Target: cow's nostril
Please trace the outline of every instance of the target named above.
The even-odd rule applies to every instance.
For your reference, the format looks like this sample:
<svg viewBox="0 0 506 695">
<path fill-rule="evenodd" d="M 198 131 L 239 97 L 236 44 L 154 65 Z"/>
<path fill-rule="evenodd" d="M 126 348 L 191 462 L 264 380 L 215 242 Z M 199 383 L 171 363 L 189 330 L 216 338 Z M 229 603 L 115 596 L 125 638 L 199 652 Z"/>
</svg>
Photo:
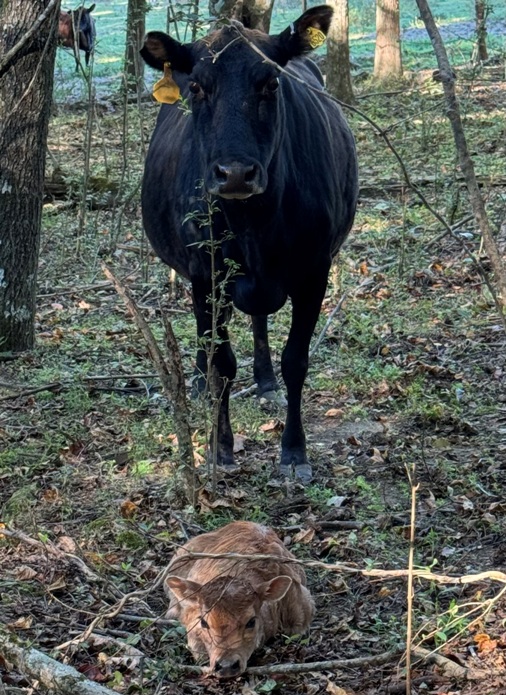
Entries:
<svg viewBox="0 0 506 695">
<path fill-rule="evenodd" d="M 245 182 L 250 183 L 254 181 L 257 177 L 257 167 L 254 165 L 252 165 L 244 170 L 244 178 Z"/>
<path fill-rule="evenodd" d="M 214 668 L 215 671 L 218 672 L 222 669 L 222 666 L 220 662 L 216 662 Z"/>
<path fill-rule="evenodd" d="M 227 182 L 229 174 L 230 173 L 229 168 L 218 164 L 214 169 L 214 174 L 217 182 L 222 184 Z"/>
<path fill-rule="evenodd" d="M 240 661 L 238 659 L 237 661 L 233 663 L 230 667 L 231 672 L 235 673 L 239 671 L 241 667 Z"/>
</svg>

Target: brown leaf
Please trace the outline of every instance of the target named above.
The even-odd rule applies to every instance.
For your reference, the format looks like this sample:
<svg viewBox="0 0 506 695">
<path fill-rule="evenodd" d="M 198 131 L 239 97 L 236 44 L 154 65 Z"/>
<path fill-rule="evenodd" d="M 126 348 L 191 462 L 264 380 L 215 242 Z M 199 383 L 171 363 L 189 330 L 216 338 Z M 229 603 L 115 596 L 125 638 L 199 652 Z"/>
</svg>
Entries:
<svg viewBox="0 0 506 695">
<path fill-rule="evenodd" d="M 57 502 L 59 498 L 59 495 L 58 490 L 54 489 L 55 488 L 45 489 L 42 496 L 44 501 L 45 502 L 49 504 L 53 504 Z"/>
<path fill-rule="evenodd" d="M 265 433 L 270 432 L 282 432 L 284 426 L 280 419 L 273 419 L 260 426 L 260 430 Z"/>
<path fill-rule="evenodd" d="M 20 581 L 25 581 L 30 580 L 37 576 L 37 572 L 30 567 L 22 565 L 16 570 L 16 578 Z"/>
<path fill-rule="evenodd" d="M 17 619 L 15 622 L 8 624 L 8 628 L 15 629 L 21 630 L 28 629 L 32 626 L 33 620 L 33 616 L 25 616 Z"/>
<path fill-rule="evenodd" d="M 324 416 L 333 418 L 338 417 L 342 417 L 344 414 L 344 410 L 337 408 L 331 408 L 324 414 L 326 415 Z"/>
<path fill-rule="evenodd" d="M 65 580 L 63 576 L 61 576 L 51 583 L 47 588 L 51 591 L 56 591 L 65 588 L 67 585 Z"/>
<path fill-rule="evenodd" d="M 80 300 L 78 304 L 78 306 L 79 308 L 87 311 L 92 308 L 91 304 L 90 304 L 83 300 Z"/>
<path fill-rule="evenodd" d="M 302 543 L 306 544 L 312 541 L 315 534 L 315 528 L 310 528 L 308 529 L 303 529 L 294 535 L 293 540 L 294 543 Z"/>
<path fill-rule="evenodd" d="M 201 513 L 210 512 L 218 508 L 228 508 L 233 507 L 233 503 L 231 500 L 221 497 L 211 499 L 211 493 L 205 489 L 200 490 L 198 496 L 198 500 L 201 506 Z"/>
<path fill-rule="evenodd" d="M 326 691 L 330 693 L 332 695 L 352 695 L 350 691 L 344 689 L 337 685 L 333 682 L 329 680 L 327 683 Z"/>
<path fill-rule="evenodd" d="M 120 506 L 120 513 L 123 518 L 133 518 L 138 510 L 138 506 L 130 500 L 124 500 Z"/>
<path fill-rule="evenodd" d="M 474 641 L 477 643 L 479 652 L 484 654 L 489 653 L 493 651 L 497 648 L 498 641 L 492 639 L 485 633 L 480 633 L 474 636 Z"/>
</svg>

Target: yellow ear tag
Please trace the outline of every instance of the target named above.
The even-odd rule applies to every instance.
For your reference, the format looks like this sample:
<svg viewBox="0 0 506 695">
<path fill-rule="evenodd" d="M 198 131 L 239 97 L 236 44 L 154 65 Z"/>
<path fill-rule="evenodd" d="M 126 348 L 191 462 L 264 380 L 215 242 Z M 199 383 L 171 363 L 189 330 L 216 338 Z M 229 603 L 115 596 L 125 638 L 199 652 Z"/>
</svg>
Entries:
<svg viewBox="0 0 506 695">
<path fill-rule="evenodd" d="M 320 30 L 315 27 L 311 26 L 306 29 L 309 39 L 309 44 L 313 50 L 319 47 L 324 43 L 326 39 L 326 35 Z"/>
<path fill-rule="evenodd" d="M 180 97 L 180 90 L 178 86 L 175 82 L 172 76 L 172 71 L 170 67 L 170 62 L 164 62 L 164 76 L 153 85 L 153 95 L 156 100 L 161 103 L 174 104 Z"/>
</svg>

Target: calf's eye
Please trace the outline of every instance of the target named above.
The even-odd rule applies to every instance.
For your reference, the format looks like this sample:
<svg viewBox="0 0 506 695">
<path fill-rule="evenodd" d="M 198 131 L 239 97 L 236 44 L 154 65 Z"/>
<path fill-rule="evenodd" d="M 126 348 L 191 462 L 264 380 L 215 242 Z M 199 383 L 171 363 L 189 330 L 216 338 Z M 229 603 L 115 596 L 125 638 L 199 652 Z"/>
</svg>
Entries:
<svg viewBox="0 0 506 695">
<path fill-rule="evenodd" d="M 209 625 L 205 619 L 201 617 L 200 624 L 202 628 L 207 630 L 209 629 Z"/>
<path fill-rule="evenodd" d="M 246 629 L 251 629 L 255 627 L 256 622 L 256 618 L 254 617 L 253 617 L 247 621 L 245 628 L 246 626 Z"/>
<path fill-rule="evenodd" d="M 200 85 L 196 82 L 190 82 L 189 87 L 189 89 L 191 93 L 196 95 L 200 93 L 201 93 L 202 89 Z"/>
</svg>

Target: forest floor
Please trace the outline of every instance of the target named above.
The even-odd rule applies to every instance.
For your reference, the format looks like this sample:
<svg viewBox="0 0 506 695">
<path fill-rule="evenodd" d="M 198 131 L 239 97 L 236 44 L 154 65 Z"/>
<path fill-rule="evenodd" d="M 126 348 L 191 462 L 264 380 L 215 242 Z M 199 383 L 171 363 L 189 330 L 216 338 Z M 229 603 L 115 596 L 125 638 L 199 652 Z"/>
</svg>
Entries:
<svg viewBox="0 0 506 695">
<path fill-rule="evenodd" d="M 144 153 L 157 109 L 149 104 L 123 111 L 113 104 L 94 113 L 90 177 L 82 205 L 86 112 L 58 106 L 50 128 L 48 186 L 39 274 L 36 350 L 0 364 L 0 518 L 8 531 L 25 535 L 0 539 L 0 618 L 14 634 L 117 691 L 164 695 L 211 693 L 325 693 L 367 695 L 403 693 L 407 606 L 405 578 L 377 579 L 362 574 L 307 568 L 308 582 L 318 610 L 309 636 L 278 638 L 254 655 L 251 666 L 368 657 L 391 649 L 396 655 L 380 666 L 244 677 L 225 683 L 179 672 L 178 664 L 192 664 L 181 629 L 164 623 L 165 595 L 152 582 L 169 561 L 176 546 L 192 536 L 238 518 L 272 525 L 298 558 L 394 571 L 408 567 L 411 495 L 408 471 L 417 483 L 415 566 L 453 577 L 506 569 L 506 339 L 490 293 L 466 249 L 471 249 L 489 271 L 469 209 L 444 112 L 441 84 L 419 80 L 399 85 L 395 95 L 368 96 L 378 88 L 363 84 L 360 107 L 388 130 L 414 180 L 446 220 L 461 224 L 452 238 L 403 184 L 396 163 L 381 139 L 360 116 L 351 116 L 361 163 L 361 196 L 356 225 L 340 256 L 324 304 L 317 334 L 344 292 L 346 299 L 312 358 L 304 396 L 304 418 L 315 479 L 305 488 L 275 476 L 284 411 L 250 396 L 233 399 L 232 414 L 239 472 L 221 477 L 214 495 L 205 464 L 205 412 L 193 405 L 199 490 L 196 509 L 178 505 L 172 483 L 177 457 L 170 403 L 163 397 L 145 343 L 100 267 L 103 260 L 126 282 L 157 336 L 162 337 L 160 310 L 171 318 L 190 377 L 196 345 L 189 290 L 184 280 L 169 284 L 167 270 L 151 255 L 142 234 L 138 191 Z M 436 650 L 450 662 L 463 666 L 462 677 L 448 675 L 445 667 L 414 661 L 413 694 L 488 695 L 506 693 L 506 587 L 485 578 L 465 585 L 416 580 L 413 599 L 414 645 Z M 506 86 L 498 71 L 489 68 L 477 74 L 460 71 L 458 81 L 468 136 L 492 222 L 506 248 Z M 251 341 L 246 317 L 235 314 L 231 337 L 239 361 L 237 392 L 251 383 Z M 277 364 L 289 326 L 289 307 L 271 318 L 272 347 Z M 147 593 L 127 601 L 118 616 L 102 618 L 91 637 L 71 645 L 97 615 L 108 613 L 121 597 L 139 589 Z M 28 693 L 42 690 L 20 674 L 2 671 L 4 683 Z"/>
</svg>

